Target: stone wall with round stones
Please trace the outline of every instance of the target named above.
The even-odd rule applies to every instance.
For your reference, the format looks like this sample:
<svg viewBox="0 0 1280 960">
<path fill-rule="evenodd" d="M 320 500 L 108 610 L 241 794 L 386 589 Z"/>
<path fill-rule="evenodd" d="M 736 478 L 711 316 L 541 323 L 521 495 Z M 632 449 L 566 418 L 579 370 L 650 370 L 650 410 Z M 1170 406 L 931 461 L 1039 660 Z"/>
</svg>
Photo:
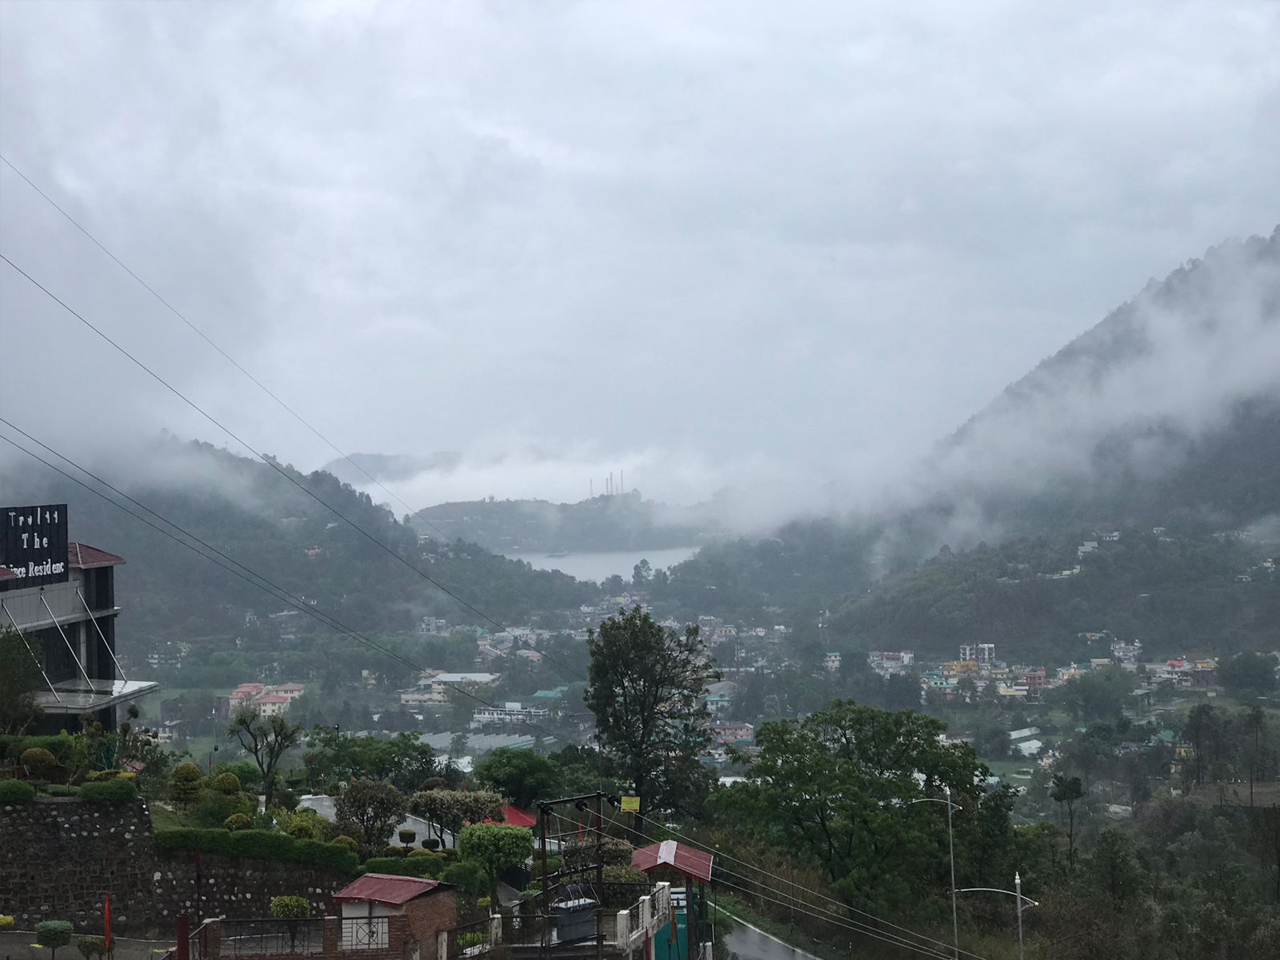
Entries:
<svg viewBox="0 0 1280 960">
<path fill-rule="evenodd" d="M 18 929 L 32 930 L 41 919 L 70 919 L 78 934 L 101 931 L 104 895 L 111 893 L 113 930 L 121 935 L 173 937 L 175 917 L 186 913 L 196 922 L 209 917 L 268 917 L 271 897 L 285 895 L 307 896 L 317 917 L 334 913 L 331 895 L 352 879 L 337 870 L 303 864 L 233 858 L 188 852 L 159 854 L 147 805 L 143 799 L 124 804 L 86 802 L 75 798 L 41 798 L 29 803 L 0 805 L 0 912 L 14 915 Z"/>
</svg>

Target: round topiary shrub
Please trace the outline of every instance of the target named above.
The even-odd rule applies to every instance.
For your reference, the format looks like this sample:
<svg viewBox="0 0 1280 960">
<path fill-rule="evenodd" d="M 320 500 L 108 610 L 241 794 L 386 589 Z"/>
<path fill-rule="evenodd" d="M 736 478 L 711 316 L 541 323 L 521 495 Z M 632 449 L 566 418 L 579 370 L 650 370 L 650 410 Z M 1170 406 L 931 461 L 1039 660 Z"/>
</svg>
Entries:
<svg viewBox="0 0 1280 960">
<path fill-rule="evenodd" d="M 50 920 L 38 923 L 35 930 L 37 939 L 40 945 L 50 949 L 56 958 L 56 949 L 71 943 L 73 928 L 69 921 L 61 920 Z"/>
<path fill-rule="evenodd" d="M 26 768 L 29 775 L 38 779 L 48 779 L 48 774 L 58 766 L 58 761 L 50 751 L 41 747 L 33 747 L 23 751 L 18 761 Z"/>
<path fill-rule="evenodd" d="M 115 803 L 126 803 L 137 799 L 138 793 L 136 786 L 130 781 L 117 778 L 112 780 L 83 784 L 80 789 L 80 799 L 96 802 Z"/>
<path fill-rule="evenodd" d="M 103 958 L 108 953 L 105 938 L 98 936 L 82 936 L 77 938 L 76 945 L 77 949 L 82 955 L 87 960 L 91 957 Z"/>
<path fill-rule="evenodd" d="M 408 846 L 413 844 L 417 836 L 416 831 L 408 829 L 403 829 L 398 831 L 398 837 L 401 843 L 402 844 Z"/>
<path fill-rule="evenodd" d="M 408 858 L 429 858 L 442 859 L 439 854 L 423 849 L 413 849 L 408 854 Z"/>
<path fill-rule="evenodd" d="M 383 851 L 382 856 L 387 857 L 405 857 L 406 853 L 405 849 L 403 847 L 392 845 L 388 845 Z"/>
<path fill-rule="evenodd" d="M 201 784 L 203 777 L 198 766 L 188 761 L 178 765 L 170 776 L 169 795 L 174 802 L 185 807 L 189 806 L 199 799 Z"/>
<path fill-rule="evenodd" d="M 445 780 L 440 777 L 430 777 L 423 781 L 419 787 L 419 791 L 429 791 L 442 788 L 445 784 Z"/>
<path fill-rule="evenodd" d="M 330 843 L 344 848 L 354 852 L 358 851 L 359 846 L 356 840 L 348 836 L 341 835 L 334 838 Z"/>
<path fill-rule="evenodd" d="M 435 851 L 439 849 L 440 843 L 438 839 L 434 838 L 428 838 L 421 841 L 422 848 L 429 851 Z"/>
<path fill-rule="evenodd" d="M 210 782 L 209 786 L 214 790 L 226 795 L 236 795 L 240 793 L 242 789 L 241 783 L 239 779 L 234 773 L 228 772 L 224 772 L 215 776 Z"/>
<path fill-rule="evenodd" d="M 297 839 L 314 839 L 314 831 L 311 825 L 304 821 L 299 820 L 291 824 L 286 831 L 289 835 Z"/>
<path fill-rule="evenodd" d="M 249 829 L 252 825 L 252 818 L 243 813 L 234 813 L 226 818 L 223 822 L 223 826 L 226 830 L 234 832 L 240 830 Z"/>
<path fill-rule="evenodd" d="M 24 803 L 29 802 L 35 797 L 35 789 L 27 782 L 11 779 L 0 780 L 0 804 Z"/>
<path fill-rule="evenodd" d="M 290 895 L 286 896 L 272 897 L 270 904 L 271 917 L 279 919 L 304 919 L 310 916 L 311 908 L 309 900 L 303 896 Z"/>
<path fill-rule="evenodd" d="M 11 930 L 15 924 L 14 918 L 12 916 L 0 914 L 0 931 Z"/>
<path fill-rule="evenodd" d="M 96 782 L 114 779 L 121 775 L 121 771 L 117 769 L 108 769 L 104 770 L 90 772 L 85 778 L 87 782 Z"/>
</svg>

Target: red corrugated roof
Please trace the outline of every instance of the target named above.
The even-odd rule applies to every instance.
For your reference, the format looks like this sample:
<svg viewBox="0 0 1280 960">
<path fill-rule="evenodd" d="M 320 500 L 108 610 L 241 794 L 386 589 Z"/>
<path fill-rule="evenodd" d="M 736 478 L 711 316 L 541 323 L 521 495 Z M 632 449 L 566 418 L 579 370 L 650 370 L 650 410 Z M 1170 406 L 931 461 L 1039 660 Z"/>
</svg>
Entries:
<svg viewBox="0 0 1280 960">
<path fill-rule="evenodd" d="M 68 558 L 70 567 L 85 568 L 94 568 L 126 563 L 123 558 L 83 543 L 75 542 L 68 542 Z"/>
<path fill-rule="evenodd" d="M 710 882 L 713 859 L 712 855 L 672 840 L 667 840 L 638 850 L 633 853 L 632 866 L 644 872 L 649 872 L 660 866 L 670 866 L 688 877 L 705 882 Z"/>
<path fill-rule="evenodd" d="M 502 808 L 503 817 L 506 824 L 522 827 L 534 827 L 537 823 L 537 817 L 532 813 L 524 810 L 513 805 L 507 805 Z"/>
<path fill-rule="evenodd" d="M 420 896 L 431 892 L 442 886 L 440 881 L 420 878 L 373 873 L 367 873 L 332 896 L 335 901 L 373 902 L 394 906 L 400 906 Z"/>
</svg>

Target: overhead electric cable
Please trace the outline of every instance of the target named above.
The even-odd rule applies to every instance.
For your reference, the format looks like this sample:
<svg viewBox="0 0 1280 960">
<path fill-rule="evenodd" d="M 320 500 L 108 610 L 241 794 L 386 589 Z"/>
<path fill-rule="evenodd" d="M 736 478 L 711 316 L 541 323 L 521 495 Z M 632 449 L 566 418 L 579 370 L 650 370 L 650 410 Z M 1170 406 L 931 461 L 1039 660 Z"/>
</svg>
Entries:
<svg viewBox="0 0 1280 960">
<path fill-rule="evenodd" d="M 500 631 L 507 630 L 502 624 L 462 598 L 426 573 L 294 478 L 274 458 L 260 452 L 193 401 L 20 267 L 0 251 L 0 259 L 75 318 L 173 394 L 293 485 L 371 542 L 446 595 Z M 585 680 L 586 678 L 547 654 L 540 651 L 544 657 L 566 672 Z"/>
<path fill-rule="evenodd" d="M 264 576 L 236 561 L 195 535 L 96 476 L 69 458 L 1 417 L 1 422 L 122 497 L 137 505 L 217 556 L 204 553 L 195 546 L 133 511 L 50 462 L 11 438 L 0 434 L 2 440 L 124 512 L 242 580 L 258 588 L 345 636 L 355 640 L 430 679 L 439 674 L 408 659 L 344 624 L 331 615 L 318 610 Z M 520 720 L 522 724 L 550 738 L 578 746 L 584 746 L 548 730 L 529 720 Z M 461 687 L 449 687 L 450 692 L 456 693 L 492 709 L 498 709 L 496 705 Z M 225 558 L 233 567 L 216 558 Z"/>
<path fill-rule="evenodd" d="M 0 159 L 33 190 L 170 312 L 284 410 L 349 464 L 415 517 L 420 513 L 384 485 L 233 357 L 152 286 L 131 268 L 8 158 L 0 153 Z M 420 520 L 447 542 L 450 536 L 425 517 Z M 587 679 L 544 653 L 548 660 L 579 679 Z M 480 564 L 491 572 L 496 572 L 495 568 L 481 559 Z"/>
<path fill-rule="evenodd" d="M 855 908 L 828 896 L 804 887 L 775 873 L 724 853 L 718 849 L 710 849 L 673 829 L 664 827 L 665 831 L 684 838 L 687 845 L 714 857 L 740 864 L 771 879 L 836 905 L 842 909 L 868 918 L 878 923 L 903 932 L 949 952 L 955 949 L 952 944 L 928 936 L 865 911 Z M 621 829 L 635 834 L 651 842 L 660 842 L 665 838 L 654 837 L 621 822 L 609 815 L 608 821 Z M 759 884 L 764 888 L 798 903 L 805 903 L 793 894 L 765 884 Z M 859 923 L 863 922 L 844 917 L 814 905 L 818 909 L 823 909 L 825 919 L 837 919 L 843 922 Z M 977 954 L 961 949 L 960 953 L 982 960 Z M 752 882 L 750 877 L 734 872 L 745 880 Z"/>
</svg>

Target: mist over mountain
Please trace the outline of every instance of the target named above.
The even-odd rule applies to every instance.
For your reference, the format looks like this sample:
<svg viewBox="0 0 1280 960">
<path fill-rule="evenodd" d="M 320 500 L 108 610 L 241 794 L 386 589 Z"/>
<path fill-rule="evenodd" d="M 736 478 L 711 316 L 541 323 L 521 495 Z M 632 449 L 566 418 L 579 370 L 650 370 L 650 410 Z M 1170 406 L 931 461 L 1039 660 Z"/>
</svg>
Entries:
<svg viewBox="0 0 1280 960">
<path fill-rule="evenodd" d="M 455 452 L 436 452 L 425 456 L 401 454 L 351 453 L 348 458 L 337 458 L 326 463 L 321 469 L 331 474 L 344 483 L 357 487 L 362 487 L 374 481 L 381 483 L 407 480 L 426 471 L 447 471 L 455 469 L 462 456 Z"/>
</svg>

